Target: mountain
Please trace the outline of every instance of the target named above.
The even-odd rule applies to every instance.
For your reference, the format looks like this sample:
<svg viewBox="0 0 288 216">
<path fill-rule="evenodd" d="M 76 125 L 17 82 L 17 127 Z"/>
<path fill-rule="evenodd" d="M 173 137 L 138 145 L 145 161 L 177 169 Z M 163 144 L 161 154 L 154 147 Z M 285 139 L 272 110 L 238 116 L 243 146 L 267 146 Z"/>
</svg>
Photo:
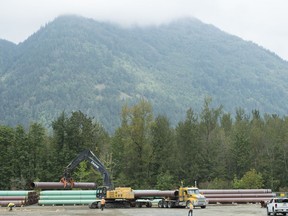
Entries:
<svg viewBox="0 0 288 216">
<path fill-rule="evenodd" d="M 109 132 L 119 126 L 121 109 L 124 103 L 132 104 L 143 98 L 150 101 L 156 114 L 166 114 L 174 125 L 182 119 L 189 108 L 199 112 L 206 96 L 212 97 L 214 106 L 223 105 L 226 112 L 235 113 L 235 109 L 240 107 L 249 113 L 254 109 L 259 110 L 261 114 L 268 113 L 282 115 L 286 114 L 287 106 L 283 101 L 288 101 L 288 63 L 273 53 L 251 42 L 245 41 L 238 37 L 230 35 L 211 25 L 207 25 L 196 19 L 182 19 L 158 26 L 124 28 L 115 24 L 101 22 L 77 16 L 61 16 L 47 24 L 22 43 L 17 45 L 0 39 L 0 124 L 11 125 L 21 124 L 26 125 L 33 121 L 37 121 L 49 127 L 62 111 L 69 112 L 78 110 L 96 119 L 103 124 Z"/>
</svg>

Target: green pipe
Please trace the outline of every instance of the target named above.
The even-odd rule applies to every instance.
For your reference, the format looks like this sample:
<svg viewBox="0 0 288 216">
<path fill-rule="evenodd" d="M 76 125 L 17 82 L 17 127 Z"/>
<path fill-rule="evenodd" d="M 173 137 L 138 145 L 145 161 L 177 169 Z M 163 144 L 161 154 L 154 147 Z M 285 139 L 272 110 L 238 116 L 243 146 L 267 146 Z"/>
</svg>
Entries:
<svg viewBox="0 0 288 216">
<path fill-rule="evenodd" d="M 90 204 L 96 200 L 91 200 L 87 199 L 89 200 L 40 200 L 38 201 L 38 205 L 69 205 L 86 204 L 86 205 Z"/>
<path fill-rule="evenodd" d="M 54 196 L 49 195 L 43 196 L 41 194 L 40 199 L 41 200 L 85 200 L 83 199 L 89 200 L 87 199 L 95 200 L 96 198 L 96 196 L 94 195 L 70 195 L 72 196 L 64 195 L 65 196 L 61 195 L 60 196 L 52 195 Z"/>
<path fill-rule="evenodd" d="M 0 196 L 28 196 L 28 194 L 29 192 L 33 192 L 34 191 L 0 191 Z"/>
<path fill-rule="evenodd" d="M 96 190 L 50 190 L 48 191 L 42 191 L 40 192 L 40 196 L 57 195 L 95 195 L 96 198 Z"/>
</svg>

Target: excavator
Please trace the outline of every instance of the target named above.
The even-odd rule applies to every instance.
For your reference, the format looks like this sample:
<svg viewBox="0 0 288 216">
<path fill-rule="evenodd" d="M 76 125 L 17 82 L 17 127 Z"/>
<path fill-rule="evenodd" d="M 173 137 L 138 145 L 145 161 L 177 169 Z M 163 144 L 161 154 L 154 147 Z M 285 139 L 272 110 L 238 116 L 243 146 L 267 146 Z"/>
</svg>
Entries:
<svg viewBox="0 0 288 216">
<path fill-rule="evenodd" d="M 76 158 L 72 160 L 64 170 L 64 174 L 60 181 L 60 182 L 64 183 L 64 188 L 69 183 L 72 189 L 74 181 L 71 174 L 74 170 L 82 161 L 86 160 L 92 165 L 94 169 L 100 172 L 103 176 L 103 186 L 97 187 L 96 192 L 96 200 L 90 204 L 89 203 L 89 208 L 95 209 L 101 207 L 100 199 L 104 197 L 106 201 L 105 208 L 113 208 L 117 207 L 123 208 L 132 207 L 146 205 L 146 207 L 151 207 L 152 203 L 149 201 L 140 201 L 135 198 L 134 191 L 129 187 L 117 187 L 114 189 L 109 173 L 105 167 L 99 159 L 95 155 L 91 150 L 86 149 L 79 154 Z"/>
</svg>

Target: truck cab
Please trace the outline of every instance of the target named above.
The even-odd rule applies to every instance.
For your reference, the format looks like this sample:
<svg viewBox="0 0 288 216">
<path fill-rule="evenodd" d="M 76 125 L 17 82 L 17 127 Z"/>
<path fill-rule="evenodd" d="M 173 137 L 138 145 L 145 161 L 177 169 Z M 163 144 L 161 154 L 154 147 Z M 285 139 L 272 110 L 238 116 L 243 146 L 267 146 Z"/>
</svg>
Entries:
<svg viewBox="0 0 288 216">
<path fill-rule="evenodd" d="M 179 190 L 179 201 L 183 203 L 185 203 L 186 207 L 190 207 L 189 206 L 191 202 L 195 208 L 196 207 L 206 208 L 207 202 L 206 197 L 202 194 L 200 192 L 198 188 L 196 187 L 180 187 Z"/>
</svg>

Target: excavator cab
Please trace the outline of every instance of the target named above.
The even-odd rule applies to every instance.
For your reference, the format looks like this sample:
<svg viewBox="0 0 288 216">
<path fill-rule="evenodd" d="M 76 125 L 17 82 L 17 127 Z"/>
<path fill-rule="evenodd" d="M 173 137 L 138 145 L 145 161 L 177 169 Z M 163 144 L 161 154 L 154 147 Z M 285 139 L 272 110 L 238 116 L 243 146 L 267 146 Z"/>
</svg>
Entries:
<svg viewBox="0 0 288 216">
<path fill-rule="evenodd" d="M 100 187 L 99 186 L 96 190 L 96 198 L 102 199 L 100 198 L 105 197 L 107 196 L 107 193 L 108 187 L 104 186 Z"/>
</svg>

